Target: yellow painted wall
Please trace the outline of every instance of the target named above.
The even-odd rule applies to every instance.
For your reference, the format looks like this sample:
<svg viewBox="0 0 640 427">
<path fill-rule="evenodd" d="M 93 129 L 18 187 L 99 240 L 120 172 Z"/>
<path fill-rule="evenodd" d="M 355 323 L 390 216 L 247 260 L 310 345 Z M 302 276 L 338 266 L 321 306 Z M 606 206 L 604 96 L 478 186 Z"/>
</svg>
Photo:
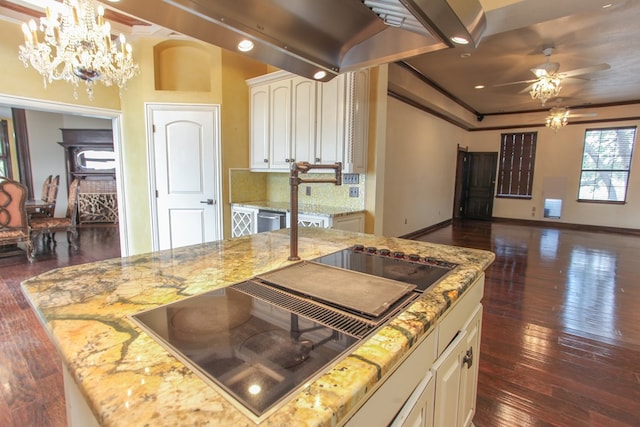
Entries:
<svg viewBox="0 0 640 427">
<path fill-rule="evenodd" d="M 216 104 L 221 105 L 222 196 L 223 210 L 224 236 L 230 236 L 230 214 L 228 190 L 229 168 L 248 167 L 248 119 L 249 115 L 247 79 L 266 72 L 265 65 L 205 43 L 194 42 L 210 55 L 210 91 L 193 90 L 193 86 L 183 85 L 190 90 L 156 90 L 154 77 L 157 73 L 154 67 L 154 47 L 164 40 L 148 38 L 137 40 L 133 45 L 142 73 L 122 96 L 123 130 L 125 137 L 123 149 L 126 195 L 126 204 L 128 208 L 128 222 L 130 253 L 141 253 L 151 250 L 151 220 L 149 207 L 147 145 L 145 117 L 145 103 L 165 103 Z M 172 53 L 173 60 L 180 60 L 180 51 L 175 49 Z M 188 59 L 194 57 L 191 47 L 187 52 Z M 175 68 L 164 73 L 175 72 Z"/>
<path fill-rule="evenodd" d="M 222 50 L 222 79 L 224 83 L 222 87 L 222 93 L 223 103 L 221 108 L 222 146 L 222 194 L 224 225 L 223 229 L 225 238 L 231 238 L 230 216 L 231 218 L 229 187 L 230 169 L 249 168 L 249 91 L 245 80 L 267 73 L 267 65 L 247 58 L 243 56 L 226 50 Z"/>
</svg>

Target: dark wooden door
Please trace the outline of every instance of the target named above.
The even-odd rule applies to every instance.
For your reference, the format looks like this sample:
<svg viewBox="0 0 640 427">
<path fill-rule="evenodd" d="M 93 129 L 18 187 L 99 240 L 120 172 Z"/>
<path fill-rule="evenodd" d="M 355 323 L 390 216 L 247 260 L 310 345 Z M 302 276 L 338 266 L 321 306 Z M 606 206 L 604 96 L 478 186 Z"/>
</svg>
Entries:
<svg viewBox="0 0 640 427">
<path fill-rule="evenodd" d="M 498 156 L 498 152 L 468 152 L 467 157 L 466 165 L 468 172 L 465 187 L 462 213 L 463 217 L 482 219 L 491 219 L 494 195 L 497 164 Z"/>
</svg>

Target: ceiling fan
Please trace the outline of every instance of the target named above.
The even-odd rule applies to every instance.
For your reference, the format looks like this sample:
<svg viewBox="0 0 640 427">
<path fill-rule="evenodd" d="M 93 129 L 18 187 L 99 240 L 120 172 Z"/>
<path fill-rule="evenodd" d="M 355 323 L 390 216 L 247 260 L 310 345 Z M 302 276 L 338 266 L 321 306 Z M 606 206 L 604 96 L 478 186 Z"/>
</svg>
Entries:
<svg viewBox="0 0 640 427">
<path fill-rule="evenodd" d="M 549 110 L 549 114 L 545 120 L 545 126 L 550 128 L 556 132 L 561 128 L 567 125 L 569 118 L 586 117 L 590 117 L 597 116 L 597 113 L 582 113 L 578 114 L 572 113 L 568 107 L 560 107 L 561 98 L 556 99 L 557 105 Z"/>
<path fill-rule="evenodd" d="M 550 62 L 550 57 L 555 49 L 553 46 L 545 46 L 542 51 L 546 58 L 546 62 L 538 65 L 530 70 L 536 77 L 535 79 L 499 84 L 493 87 L 528 83 L 529 85 L 519 93 L 529 92 L 533 99 L 539 99 L 543 107 L 549 99 L 557 96 L 561 88 L 561 84 L 564 79 L 574 79 L 589 80 L 581 76 L 595 72 L 609 69 L 611 65 L 604 63 L 598 64 L 591 66 L 563 72 L 558 72 L 560 68 L 560 64 L 556 62 Z"/>
</svg>

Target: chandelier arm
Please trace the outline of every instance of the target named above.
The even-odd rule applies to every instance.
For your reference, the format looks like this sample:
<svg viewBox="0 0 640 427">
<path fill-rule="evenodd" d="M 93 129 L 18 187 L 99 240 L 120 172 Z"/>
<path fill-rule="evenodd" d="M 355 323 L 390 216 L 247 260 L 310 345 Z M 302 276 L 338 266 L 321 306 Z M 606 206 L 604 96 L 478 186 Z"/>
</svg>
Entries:
<svg viewBox="0 0 640 427">
<path fill-rule="evenodd" d="M 63 80 L 74 85 L 74 97 L 78 98 L 76 90 L 80 82 L 84 82 L 88 96 L 92 100 L 95 83 L 100 82 L 105 86 L 117 85 L 122 90 L 130 79 L 139 74 L 139 67 L 133 60 L 131 45 L 127 43 L 122 33 L 116 43 L 111 41 L 111 26 L 104 18 L 104 9 L 101 5 L 96 8 L 94 0 L 63 0 L 61 13 L 53 12 L 47 7 L 45 17 L 40 18 L 39 26 L 34 19 L 22 26 L 25 43 L 19 46 L 18 56 L 25 66 L 35 68 L 43 77 L 44 86 L 56 80 Z"/>
</svg>

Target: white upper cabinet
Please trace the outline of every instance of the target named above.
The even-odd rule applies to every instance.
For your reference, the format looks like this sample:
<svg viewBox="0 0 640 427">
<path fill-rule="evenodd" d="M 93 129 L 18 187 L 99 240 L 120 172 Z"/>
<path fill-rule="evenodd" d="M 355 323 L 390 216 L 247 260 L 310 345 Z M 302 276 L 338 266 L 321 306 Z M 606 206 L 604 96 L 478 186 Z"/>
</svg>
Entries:
<svg viewBox="0 0 640 427">
<path fill-rule="evenodd" d="M 270 147 L 269 154 L 269 168 L 275 168 L 288 169 L 291 157 L 291 114 L 292 110 L 291 105 L 291 82 L 286 80 L 270 83 L 269 88 L 271 98 L 269 115 L 270 117 L 270 133 L 268 141 Z M 261 144 L 263 136 L 258 134 L 258 140 Z"/>
<path fill-rule="evenodd" d="M 268 84 L 263 86 L 250 87 L 250 130 L 251 138 L 250 161 L 250 169 L 263 170 L 269 169 L 270 165 L 269 161 L 270 153 L 270 89 Z"/>
<path fill-rule="evenodd" d="M 317 82 L 280 71 L 248 80 L 250 88 L 251 119 L 251 149 L 250 168 L 256 170 L 289 171 L 291 162 L 302 161 L 326 164 L 341 161 L 345 173 L 364 173 L 366 169 L 368 116 L 369 74 L 367 70 L 340 75 L 326 84 Z"/>
</svg>

